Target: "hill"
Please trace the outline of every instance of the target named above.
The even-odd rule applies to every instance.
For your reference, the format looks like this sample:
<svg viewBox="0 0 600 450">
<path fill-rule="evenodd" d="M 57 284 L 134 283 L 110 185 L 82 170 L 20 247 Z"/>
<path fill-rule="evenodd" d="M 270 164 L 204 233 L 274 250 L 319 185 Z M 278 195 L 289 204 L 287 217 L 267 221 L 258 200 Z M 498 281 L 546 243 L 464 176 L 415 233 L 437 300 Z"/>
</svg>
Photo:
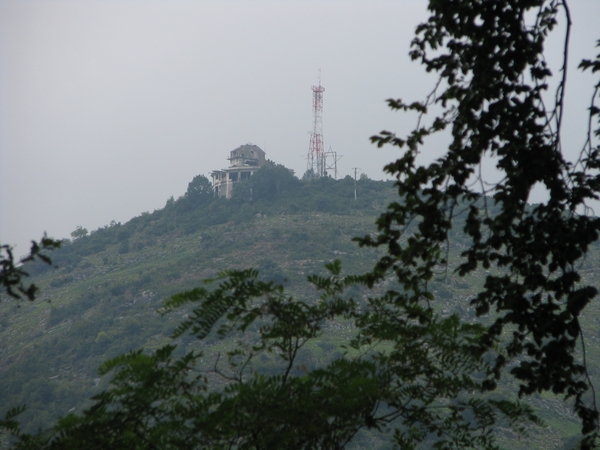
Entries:
<svg viewBox="0 0 600 450">
<path fill-rule="evenodd" d="M 24 304 L 0 303 L 0 395 L 3 405 L 27 404 L 28 410 L 21 416 L 28 431 L 45 427 L 58 416 L 83 408 L 88 398 L 107 384 L 107 380 L 97 377 L 97 367 L 106 359 L 136 348 L 156 348 L 167 342 L 173 329 L 185 314 L 185 310 L 164 317 L 156 313 L 162 301 L 177 292 L 194 287 L 225 269 L 254 267 L 259 269 L 263 278 L 282 283 L 297 296 L 310 299 L 315 293 L 305 282 L 307 274 L 323 272 L 323 263 L 339 258 L 346 273 L 361 273 L 372 267 L 379 254 L 375 250 L 360 249 L 351 238 L 375 232 L 375 219 L 395 196 L 393 184 L 365 179 L 359 181 L 358 199 L 354 200 L 354 180 L 348 178 L 341 180 L 324 179 L 302 182 L 265 171 L 258 184 L 241 187 L 231 200 L 215 199 L 203 187 L 204 179 L 196 177 L 191 183 L 186 194 L 178 199 L 169 199 L 163 209 L 141 215 L 124 224 L 113 223 L 89 234 L 81 232 L 52 256 L 59 268 L 51 270 L 44 266 L 29 267 L 41 289 L 40 301 Z M 523 442 L 523 447 L 536 443 L 539 448 L 562 448 L 578 430 L 578 422 L 565 404 L 546 395 L 532 398 L 548 428 L 532 431 L 531 441 Z M 484 272 L 464 279 L 450 273 L 434 282 L 433 289 L 440 313 L 458 312 L 465 319 L 475 317 L 468 300 L 483 281 Z M 349 323 L 338 323 L 330 328 L 319 344 L 307 349 L 303 361 L 308 366 L 315 365 L 339 351 L 338 347 L 349 335 Z M 597 305 L 593 305 L 586 311 L 588 349 L 593 376 L 597 377 L 600 358 Z M 594 248 L 588 258 L 584 277 L 595 279 L 599 270 L 598 249 Z M 450 248 L 450 263 L 466 242 L 459 230 L 455 230 Z M 221 350 L 226 343 L 208 340 L 202 343 L 213 354 Z M 199 344 L 191 337 L 178 340 L 180 352 Z M 516 387 L 506 384 L 500 390 L 512 390 Z"/>
<path fill-rule="evenodd" d="M 343 260 L 346 272 L 357 273 L 367 270 L 376 257 L 373 251 L 361 250 L 351 241 L 352 237 L 372 232 L 376 215 L 393 195 L 392 183 L 364 179 L 359 182 L 359 198 L 354 200 L 354 180 L 348 178 L 343 180 L 324 179 L 301 183 L 270 196 L 267 188 L 263 196 L 255 190 L 254 201 L 193 196 L 194 182 L 185 195 L 176 200 L 170 198 L 163 209 L 141 214 L 124 224 L 114 223 L 64 242 L 62 248 L 52 255 L 56 268 L 40 265 L 29 266 L 28 270 L 41 290 L 38 301 L 31 303 L 1 302 L 0 307 L 0 396 L 5 410 L 9 405 L 26 404 L 27 410 L 22 417 L 26 429 L 30 431 L 45 427 L 56 417 L 81 406 L 102 384 L 96 369 L 106 359 L 138 347 L 155 348 L 166 341 L 180 317 L 162 317 L 156 313 L 163 300 L 175 293 L 195 286 L 225 269 L 255 267 L 259 269 L 263 277 L 284 283 L 298 295 L 311 296 L 304 283 L 307 274 L 322 271 L 324 263 L 337 259 Z"/>
</svg>

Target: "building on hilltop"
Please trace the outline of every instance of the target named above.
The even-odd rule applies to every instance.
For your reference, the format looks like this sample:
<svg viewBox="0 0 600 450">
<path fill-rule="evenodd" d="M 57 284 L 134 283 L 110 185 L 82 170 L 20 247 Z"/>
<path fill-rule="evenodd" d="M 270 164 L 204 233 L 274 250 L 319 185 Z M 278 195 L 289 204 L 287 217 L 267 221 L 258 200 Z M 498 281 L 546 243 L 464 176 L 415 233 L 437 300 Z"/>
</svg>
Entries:
<svg viewBox="0 0 600 450">
<path fill-rule="evenodd" d="M 231 151 L 228 159 L 230 162 L 229 168 L 225 169 L 212 171 L 211 175 L 215 196 L 220 197 L 230 198 L 233 191 L 233 183 L 249 179 L 256 171 L 266 163 L 265 152 L 257 146 L 249 143 L 237 148 Z"/>
</svg>

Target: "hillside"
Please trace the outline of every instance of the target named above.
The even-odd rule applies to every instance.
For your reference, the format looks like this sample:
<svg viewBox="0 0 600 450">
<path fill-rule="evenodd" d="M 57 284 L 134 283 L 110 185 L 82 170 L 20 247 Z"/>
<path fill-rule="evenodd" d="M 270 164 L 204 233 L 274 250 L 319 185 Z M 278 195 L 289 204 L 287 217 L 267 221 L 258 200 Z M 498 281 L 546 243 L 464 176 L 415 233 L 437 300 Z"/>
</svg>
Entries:
<svg viewBox="0 0 600 450">
<path fill-rule="evenodd" d="M 285 283 L 295 293 L 302 296 L 312 295 L 303 282 L 307 274 L 322 271 L 324 262 L 341 259 L 348 273 L 359 273 L 369 268 L 375 258 L 374 251 L 360 250 L 350 238 L 374 231 L 373 223 L 377 214 L 393 195 L 392 183 L 362 180 L 358 200 L 354 201 L 354 180 L 323 180 L 312 182 L 295 191 L 283 192 L 275 199 L 258 200 L 252 203 L 220 199 L 201 199 L 194 206 L 187 195 L 177 200 L 170 199 L 164 209 L 141 215 L 122 225 L 114 223 L 71 241 L 64 241 L 63 248 L 51 255 L 57 267 L 53 269 L 43 265 L 28 267 L 40 289 L 38 300 L 32 303 L 2 302 L 0 308 L 0 395 L 3 405 L 27 404 L 28 408 L 22 417 L 28 431 L 46 426 L 51 420 L 84 403 L 103 384 L 96 374 L 99 364 L 108 358 L 138 347 L 153 348 L 165 342 L 178 321 L 177 317 L 161 317 L 156 312 L 163 300 L 175 293 L 195 286 L 225 269 L 254 267 L 260 269 L 263 277 Z"/>
<path fill-rule="evenodd" d="M 29 409 L 21 416 L 26 429 L 32 431 L 46 426 L 57 417 L 84 407 L 87 399 L 107 383 L 97 375 L 97 367 L 106 359 L 139 347 L 151 349 L 166 343 L 171 332 L 186 311 L 160 317 L 157 311 L 163 300 L 175 293 L 193 287 L 227 269 L 254 267 L 259 269 L 263 278 L 284 284 L 294 295 L 310 299 L 314 292 L 305 281 L 308 274 L 323 272 L 323 264 L 339 258 L 346 273 L 361 273 L 371 268 L 378 256 L 377 251 L 359 248 L 351 238 L 375 232 L 374 220 L 395 195 L 392 183 L 360 179 L 358 200 L 354 200 L 354 179 L 325 179 L 308 182 L 291 181 L 287 187 L 252 191 L 252 202 L 242 194 L 230 200 L 214 199 L 201 189 L 197 196 L 198 179 L 191 182 L 187 194 L 176 200 L 170 198 L 163 209 L 141 215 L 124 224 L 114 223 L 68 242 L 52 256 L 58 268 L 30 267 L 41 290 L 39 300 L 33 303 L 3 302 L 0 306 L 0 397 L 5 407 L 26 403 Z M 523 447 L 562 448 L 578 430 L 578 423 L 566 404 L 545 395 L 531 399 L 549 427 L 532 431 L 531 440 L 521 443 Z M 432 284 L 440 313 L 458 312 L 465 319 L 475 317 L 468 300 L 483 281 L 484 273 L 463 279 L 450 273 Z M 349 323 L 340 323 L 331 327 L 319 344 L 309 348 L 303 358 L 308 367 L 334 354 L 349 334 Z M 591 305 L 586 312 L 588 352 L 593 375 L 598 378 L 600 357 L 598 305 Z M 596 280 L 600 269 L 598 248 L 594 248 L 587 261 L 583 276 Z M 450 248 L 450 270 L 453 258 L 466 243 L 456 230 Z M 204 341 L 208 354 L 217 352 L 224 343 Z M 190 338 L 181 338 L 179 352 L 199 343 Z M 504 384 L 500 391 L 516 387 Z"/>
</svg>

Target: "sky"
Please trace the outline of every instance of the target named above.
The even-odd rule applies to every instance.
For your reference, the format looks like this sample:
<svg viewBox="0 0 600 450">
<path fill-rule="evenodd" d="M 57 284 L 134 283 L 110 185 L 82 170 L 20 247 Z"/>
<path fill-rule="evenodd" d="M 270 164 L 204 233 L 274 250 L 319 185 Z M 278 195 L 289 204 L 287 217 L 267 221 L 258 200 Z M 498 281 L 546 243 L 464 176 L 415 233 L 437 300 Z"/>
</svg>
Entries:
<svg viewBox="0 0 600 450">
<path fill-rule="evenodd" d="M 312 86 L 320 83 L 325 87 L 323 117 L 324 146 L 338 153 L 338 177 L 354 174 L 354 168 L 374 179 L 388 178 L 382 167 L 400 154 L 392 147 L 377 149 L 368 138 L 384 129 L 404 134 L 415 124 L 414 118 L 388 110 L 385 100 L 389 97 L 420 101 L 436 81 L 407 56 L 416 25 L 427 19 L 426 2 L 422 0 L 59 0 L 0 0 L 0 243 L 15 245 L 17 255 L 27 253 L 30 239 L 39 239 L 45 231 L 54 238 L 67 238 L 78 225 L 91 231 L 115 221 L 124 223 L 143 212 L 162 208 L 170 197 L 181 197 L 194 176 L 227 167 L 229 150 L 250 142 L 266 150 L 267 158 L 293 169 L 299 177 L 305 172 L 312 120 Z M 595 57 L 600 4 L 598 0 L 574 0 L 570 2 L 573 25 L 564 137 L 574 155 L 582 146 L 593 77 L 576 72 L 578 61 Z M 560 61 L 561 39 L 559 35 L 547 43 L 549 61 Z M 427 156 L 434 157 L 444 144 L 439 142 L 428 148 Z"/>
</svg>

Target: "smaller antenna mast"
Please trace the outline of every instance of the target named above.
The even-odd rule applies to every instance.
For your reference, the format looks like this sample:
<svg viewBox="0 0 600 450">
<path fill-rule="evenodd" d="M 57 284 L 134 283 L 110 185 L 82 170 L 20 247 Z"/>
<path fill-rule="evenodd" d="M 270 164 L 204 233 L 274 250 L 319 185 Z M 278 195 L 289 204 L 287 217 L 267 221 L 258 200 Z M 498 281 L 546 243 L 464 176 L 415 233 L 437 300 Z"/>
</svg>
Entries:
<svg viewBox="0 0 600 450">
<path fill-rule="evenodd" d="M 324 162 L 326 175 L 330 173 L 329 171 L 333 171 L 334 177 L 337 181 L 338 171 L 337 167 L 337 163 L 344 155 L 337 156 L 337 152 L 333 151 L 330 145 L 328 152 L 325 153 Z"/>
<path fill-rule="evenodd" d="M 356 167 L 354 169 L 353 167 L 354 173 L 354 181 L 355 181 L 354 185 L 354 189 L 355 201 L 357 198 L 357 171 L 361 169 Z"/>
</svg>

